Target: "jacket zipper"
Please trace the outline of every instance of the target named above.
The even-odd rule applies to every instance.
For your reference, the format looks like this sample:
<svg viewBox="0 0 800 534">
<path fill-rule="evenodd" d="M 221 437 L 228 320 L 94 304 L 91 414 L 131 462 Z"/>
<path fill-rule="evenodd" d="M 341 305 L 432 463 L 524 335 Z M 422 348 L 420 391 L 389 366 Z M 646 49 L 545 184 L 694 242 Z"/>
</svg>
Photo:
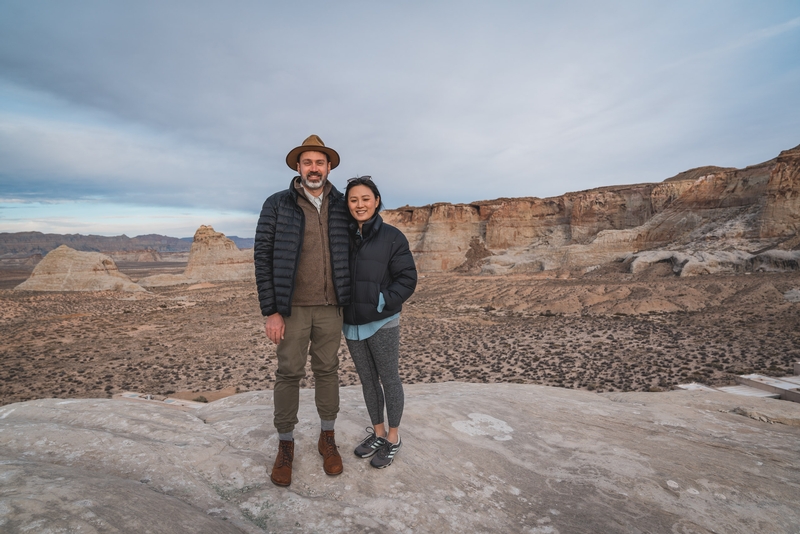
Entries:
<svg viewBox="0 0 800 534">
<path fill-rule="evenodd" d="M 299 241 L 295 259 L 294 270 L 292 276 L 292 282 L 288 300 L 288 304 L 291 316 L 291 304 L 293 299 L 293 295 L 296 284 L 296 277 L 299 266 L 300 257 L 304 240 L 305 216 L 301 208 L 297 204 L 296 192 L 293 201 L 294 208 L 300 215 L 300 221 L 301 223 L 300 228 Z"/>
<path fill-rule="evenodd" d="M 324 256 L 326 253 L 323 246 L 323 287 L 326 305 L 330 305 L 331 304 L 328 298 L 327 287 L 327 266 L 324 260 Z M 321 210 L 318 214 L 318 227 L 321 243 L 325 242 L 323 230 L 323 223 L 322 219 Z M 328 246 L 327 254 L 332 255 L 330 251 L 330 243 L 329 241 Z"/>
</svg>

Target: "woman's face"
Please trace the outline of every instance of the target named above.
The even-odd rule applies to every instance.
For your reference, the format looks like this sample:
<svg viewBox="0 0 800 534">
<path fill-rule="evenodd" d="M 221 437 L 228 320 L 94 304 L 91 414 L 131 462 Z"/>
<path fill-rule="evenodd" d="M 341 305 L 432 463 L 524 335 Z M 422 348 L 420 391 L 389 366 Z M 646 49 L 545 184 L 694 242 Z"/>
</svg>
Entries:
<svg viewBox="0 0 800 534">
<path fill-rule="evenodd" d="M 364 185 L 356 185 L 349 190 L 348 197 L 348 207 L 353 218 L 358 222 L 359 226 L 370 219 L 374 215 L 379 204 L 379 196 L 377 199 L 370 188 Z"/>
</svg>

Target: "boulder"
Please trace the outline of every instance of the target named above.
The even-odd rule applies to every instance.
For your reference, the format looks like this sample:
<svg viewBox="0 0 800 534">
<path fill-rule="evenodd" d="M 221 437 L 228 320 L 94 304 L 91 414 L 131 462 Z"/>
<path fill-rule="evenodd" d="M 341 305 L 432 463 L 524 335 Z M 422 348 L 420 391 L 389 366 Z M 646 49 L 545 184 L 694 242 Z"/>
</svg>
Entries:
<svg viewBox="0 0 800 534">
<path fill-rule="evenodd" d="M 272 391 L 258 391 L 239 394 L 184 411 L 163 402 L 101 399 L 48 399 L 0 406 L 0 530 L 4 532 L 314 532 L 704 532 L 791 532 L 800 522 L 796 488 L 800 483 L 800 404 L 706 391 L 603 394 L 533 385 L 452 383 L 407 385 L 401 436 L 404 444 L 391 467 L 379 471 L 349 451 L 364 437 L 369 420 L 359 387 L 343 387 L 336 434 L 345 469 L 338 477 L 325 476 L 317 447 L 319 425 L 311 389 L 302 389 L 292 483 L 287 489 L 272 485 L 268 476 L 278 445 L 272 424 Z"/>
<path fill-rule="evenodd" d="M 16 286 L 15 290 L 42 291 L 100 291 L 105 290 L 134 292 L 139 291 L 145 291 L 142 287 L 134 283 L 125 275 L 119 271 L 113 259 L 106 255 L 95 252 L 85 252 L 77 251 L 65 245 L 61 245 L 47 254 L 35 267 L 30 277 L 20 285 Z"/>
</svg>

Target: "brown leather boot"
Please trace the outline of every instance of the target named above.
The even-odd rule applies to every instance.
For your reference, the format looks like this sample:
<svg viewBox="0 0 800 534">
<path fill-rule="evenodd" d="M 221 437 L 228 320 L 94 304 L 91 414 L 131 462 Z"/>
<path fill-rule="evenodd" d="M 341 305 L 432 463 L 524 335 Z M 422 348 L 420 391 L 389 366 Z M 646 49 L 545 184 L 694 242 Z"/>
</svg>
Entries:
<svg viewBox="0 0 800 534">
<path fill-rule="evenodd" d="M 294 441 L 287 441 L 281 440 L 279 443 L 279 448 L 272 471 L 270 478 L 275 485 L 282 486 L 289 486 L 291 482 L 292 467 L 294 447 Z"/>
<path fill-rule="evenodd" d="M 342 459 L 338 451 L 334 437 L 334 431 L 321 431 L 318 443 L 318 451 L 323 457 L 323 467 L 326 474 L 331 475 L 337 475 L 342 473 L 343 469 Z"/>
</svg>

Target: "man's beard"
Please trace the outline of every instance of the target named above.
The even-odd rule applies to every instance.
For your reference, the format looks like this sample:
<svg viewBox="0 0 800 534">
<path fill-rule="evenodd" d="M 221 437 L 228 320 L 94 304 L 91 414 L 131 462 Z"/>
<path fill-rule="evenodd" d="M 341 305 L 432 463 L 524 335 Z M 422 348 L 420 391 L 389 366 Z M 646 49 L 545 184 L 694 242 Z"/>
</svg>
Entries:
<svg viewBox="0 0 800 534">
<path fill-rule="evenodd" d="M 320 173 L 309 173 L 305 176 L 302 176 L 301 179 L 302 183 L 307 189 L 314 190 L 318 189 L 324 186 L 327 178 Z M 311 182 L 308 178 L 312 176 L 316 176 L 320 177 L 319 182 Z"/>
</svg>

